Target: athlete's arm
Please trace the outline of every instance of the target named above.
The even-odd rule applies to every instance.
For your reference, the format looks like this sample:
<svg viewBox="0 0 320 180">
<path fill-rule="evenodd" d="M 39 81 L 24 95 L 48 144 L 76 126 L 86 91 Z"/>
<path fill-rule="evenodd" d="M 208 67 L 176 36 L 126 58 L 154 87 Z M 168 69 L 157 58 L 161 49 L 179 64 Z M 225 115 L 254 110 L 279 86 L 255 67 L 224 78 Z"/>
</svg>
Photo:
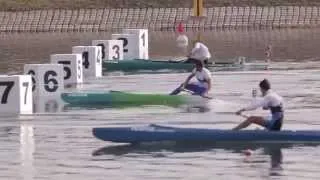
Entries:
<svg viewBox="0 0 320 180">
<path fill-rule="evenodd" d="M 268 105 L 269 99 L 270 98 L 266 97 L 261 100 L 259 100 L 255 101 L 246 107 L 239 110 L 239 112 L 238 110 L 236 114 L 240 114 L 245 111 L 249 111 L 254 110 L 260 107 L 266 107 L 267 103 Z"/>
<path fill-rule="evenodd" d="M 195 75 L 194 73 L 193 73 L 189 75 L 183 84 L 182 88 L 184 88 Z"/>
<path fill-rule="evenodd" d="M 182 88 L 186 88 L 185 87 L 189 82 L 195 75 L 196 71 L 196 69 L 193 69 L 192 72 L 187 78 L 182 85 Z"/>
</svg>

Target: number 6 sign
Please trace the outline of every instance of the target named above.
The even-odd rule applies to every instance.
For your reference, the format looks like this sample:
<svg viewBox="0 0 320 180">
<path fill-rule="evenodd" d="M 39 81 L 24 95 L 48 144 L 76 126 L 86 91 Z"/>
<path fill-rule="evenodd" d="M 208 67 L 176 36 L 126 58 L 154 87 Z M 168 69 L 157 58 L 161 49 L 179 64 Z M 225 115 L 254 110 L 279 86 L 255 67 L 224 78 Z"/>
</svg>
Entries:
<svg viewBox="0 0 320 180">
<path fill-rule="evenodd" d="M 32 83 L 31 76 L 29 75 L 16 75 L 12 76 L 0 76 L 0 114 L 31 114 L 33 110 L 33 105 L 32 107 L 33 102 L 32 95 Z"/>
<path fill-rule="evenodd" d="M 63 80 L 65 76 L 64 75 L 63 65 L 59 64 L 26 64 L 24 67 L 24 73 L 32 76 L 32 85 L 33 95 L 36 96 L 44 96 L 55 95 L 60 94 L 63 89 L 64 89 L 64 85 Z"/>
</svg>

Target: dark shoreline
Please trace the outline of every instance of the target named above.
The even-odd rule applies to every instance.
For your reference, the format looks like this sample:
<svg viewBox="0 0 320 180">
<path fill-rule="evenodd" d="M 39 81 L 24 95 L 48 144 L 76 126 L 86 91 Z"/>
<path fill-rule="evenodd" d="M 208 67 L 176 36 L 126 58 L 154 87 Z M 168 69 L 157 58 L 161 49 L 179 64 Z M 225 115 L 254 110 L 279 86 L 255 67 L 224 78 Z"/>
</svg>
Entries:
<svg viewBox="0 0 320 180">
<path fill-rule="evenodd" d="M 192 18 L 193 14 L 193 8 L 120 8 L 116 9 L 110 8 L 102 8 L 70 9 L 52 9 L 17 11 L 0 11 L 0 32 L 92 32 L 96 32 L 120 30 L 126 28 L 132 28 L 147 29 L 157 31 L 175 31 L 178 24 L 183 21 L 186 31 L 213 30 L 250 29 L 269 29 L 292 28 L 320 28 L 320 6 L 248 6 L 244 7 L 240 6 L 225 6 L 223 7 L 211 7 L 203 9 L 205 17 L 201 18 Z"/>
<path fill-rule="evenodd" d="M 185 1 L 177 0 L 0 0 L 0 11 L 18 11 L 25 10 L 64 9 L 74 10 L 75 9 L 88 9 L 95 8 L 93 9 L 114 8 L 192 8 L 192 0 Z M 242 7 L 247 6 L 320 6 L 320 0 L 255 0 L 204 0 L 204 7 L 209 8 L 213 7 L 234 6 Z"/>
</svg>

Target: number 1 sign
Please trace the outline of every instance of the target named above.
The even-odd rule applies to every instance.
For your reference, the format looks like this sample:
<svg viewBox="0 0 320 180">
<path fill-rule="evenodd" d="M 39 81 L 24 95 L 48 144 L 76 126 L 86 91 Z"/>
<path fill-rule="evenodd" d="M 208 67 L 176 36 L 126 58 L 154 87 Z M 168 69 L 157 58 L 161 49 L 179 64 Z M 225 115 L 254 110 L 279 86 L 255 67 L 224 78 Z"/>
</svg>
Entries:
<svg viewBox="0 0 320 180">
<path fill-rule="evenodd" d="M 128 34 L 134 34 L 135 36 L 136 48 L 137 53 L 139 53 L 139 59 L 149 59 L 149 48 L 148 30 L 146 29 L 125 29 L 124 28 L 123 33 Z"/>
</svg>

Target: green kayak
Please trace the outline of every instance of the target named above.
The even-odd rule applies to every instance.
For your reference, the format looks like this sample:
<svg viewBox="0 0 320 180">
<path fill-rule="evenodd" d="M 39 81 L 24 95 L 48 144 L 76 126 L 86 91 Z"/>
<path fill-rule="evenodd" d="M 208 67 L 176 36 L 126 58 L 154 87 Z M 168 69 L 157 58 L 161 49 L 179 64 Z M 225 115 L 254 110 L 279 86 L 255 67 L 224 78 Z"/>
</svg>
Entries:
<svg viewBox="0 0 320 180">
<path fill-rule="evenodd" d="M 105 72 L 109 72 L 120 71 L 127 72 L 148 71 L 158 71 L 162 70 L 181 71 L 185 72 L 193 69 L 194 65 L 191 63 L 186 63 L 182 60 L 152 60 L 136 59 L 131 60 L 122 60 L 118 61 L 110 60 L 103 60 L 103 68 Z M 213 64 L 207 64 L 206 67 L 212 71 L 227 70 L 250 70 L 254 69 L 255 70 L 259 70 L 266 69 L 269 65 L 266 63 L 245 63 L 243 64 L 235 62 L 216 62 Z"/>
<path fill-rule="evenodd" d="M 74 106 L 108 106 L 112 107 L 123 106 L 132 106 L 155 105 L 162 105 L 176 107 L 185 104 L 195 103 L 200 104 L 198 103 L 206 102 L 205 98 L 199 96 L 185 95 L 172 95 L 162 94 L 140 93 L 134 93 L 128 92 L 114 91 L 98 92 L 91 91 L 87 92 L 66 92 L 61 94 L 61 98 L 67 103 Z"/>
<path fill-rule="evenodd" d="M 139 59 L 136 59 L 132 60 L 125 60 L 115 61 L 107 60 L 103 61 L 103 68 L 104 70 L 109 72 L 116 71 L 122 71 L 127 72 L 138 71 L 147 70 L 151 71 L 164 70 L 176 70 L 191 71 L 193 67 L 193 64 L 189 63 L 185 63 L 181 61 L 175 61 L 171 60 L 167 61 L 163 60 L 149 60 Z"/>
</svg>

